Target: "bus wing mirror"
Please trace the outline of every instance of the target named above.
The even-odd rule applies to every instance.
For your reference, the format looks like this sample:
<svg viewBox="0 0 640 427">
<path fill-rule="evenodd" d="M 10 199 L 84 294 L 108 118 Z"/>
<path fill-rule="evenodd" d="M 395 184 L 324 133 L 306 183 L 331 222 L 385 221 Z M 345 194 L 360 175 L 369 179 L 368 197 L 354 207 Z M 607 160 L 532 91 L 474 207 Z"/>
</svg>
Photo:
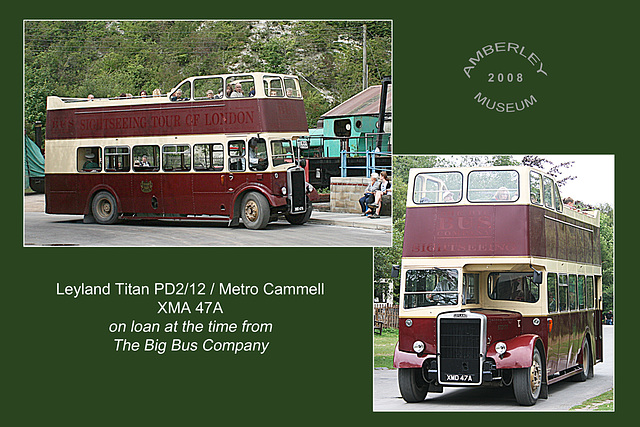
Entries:
<svg viewBox="0 0 640 427">
<path fill-rule="evenodd" d="M 534 270 L 533 275 L 533 283 L 538 284 L 542 284 L 543 280 L 542 279 L 542 273 L 543 272 Z"/>
<path fill-rule="evenodd" d="M 400 267 L 399 265 L 393 265 L 392 268 L 391 274 L 391 278 L 397 278 L 399 277 L 399 273 Z"/>
</svg>

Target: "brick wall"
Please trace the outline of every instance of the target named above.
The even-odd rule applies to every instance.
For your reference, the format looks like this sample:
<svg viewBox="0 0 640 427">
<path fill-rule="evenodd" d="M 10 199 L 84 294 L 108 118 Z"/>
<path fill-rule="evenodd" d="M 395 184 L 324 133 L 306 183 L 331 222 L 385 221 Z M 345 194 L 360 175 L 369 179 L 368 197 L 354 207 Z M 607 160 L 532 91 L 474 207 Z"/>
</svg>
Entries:
<svg viewBox="0 0 640 427">
<path fill-rule="evenodd" d="M 363 195 L 371 179 L 364 177 L 332 177 L 330 185 L 331 198 L 330 203 L 331 212 L 354 213 L 361 213 L 361 209 L 358 201 Z"/>
</svg>

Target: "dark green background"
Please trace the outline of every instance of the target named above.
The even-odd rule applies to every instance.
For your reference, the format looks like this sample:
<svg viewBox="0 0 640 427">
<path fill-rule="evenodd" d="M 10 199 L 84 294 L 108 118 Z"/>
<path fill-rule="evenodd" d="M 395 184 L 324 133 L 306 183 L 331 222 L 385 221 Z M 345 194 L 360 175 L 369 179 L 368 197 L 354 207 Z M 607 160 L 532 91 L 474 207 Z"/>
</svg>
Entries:
<svg viewBox="0 0 640 427">
<path fill-rule="evenodd" d="M 2 307 L 3 401 L 12 425 L 184 425 L 261 422 L 294 424 L 426 422 L 450 422 L 450 414 L 372 414 L 372 342 L 371 337 L 372 261 L 370 248 L 241 248 L 23 248 L 21 226 L 21 164 L 15 162 L 3 172 L 9 197 L 3 213 L 6 251 L 2 262 L 7 275 L 0 289 Z M 21 97 L 22 19 L 118 17 L 139 18 L 217 18 L 216 9 L 234 9 L 223 17 L 394 19 L 394 142 L 396 153 L 415 154 L 616 153 L 617 185 L 634 180 L 633 162 L 637 149 L 637 79 L 633 66 L 637 52 L 637 23 L 630 23 L 633 12 L 624 2 L 539 2 L 497 2 L 413 3 L 349 4 L 338 2 L 306 4 L 288 3 L 272 9 L 263 2 L 240 6 L 229 4 L 159 4 L 134 6 L 128 2 L 112 2 L 87 9 L 85 3 L 50 4 L 32 3 L 6 20 L 3 30 L 9 55 L 4 67 L 12 70 L 9 91 L 14 102 L 5 110 L 14 159 L 20 157 L 15 141 L 21 139 Z M 120 281 L 151 285 L 154 281 L 193 281 L 261 284 L 267 281 L 289 284 L 325 282 L 326 296 L 302 298 L 226 297 L 221 300 L 226 314 L 217 319 L 241 322 L 244 318 L 275 323 L 266 355 L 243 354 L 236 356 L 205 352 L 177 354 L 115 353 L 108 323 L 131 319 L 163 322 L 182 318 L 154 315 L 156 298 L 88 297 L 79 300 L 55 296 L 55 282 L 74 284 L 82 282 L 99 284 Z M 542 60 L 549 77 L 532 91 L 539 102 L 523 113 L 499 114 L 475 103 L 477 73 L 470 82 L 462 70 L 476 50 L 495 41 L 514 41 L 534 51 Z M 617 332 L 633 330 L 623 302 L 634 283 L 625 273 L 635 251 L 617 250 Z M 621 204 L 616 212 L 617 247 L 629 248 L 632 211 Z M 616 378 L 616 410 L 623 413 L 628 401 L 624 378 Z M 635 364 L 623 345 L 615 363 L 623 371 Z M 498 422 L 491 414 L 482 414 L 483 421 Z M 560 415 L 580 418 L 584 423 L 586 414 Z M 589 422 L 607 422 L 592 415 Z"/>
</svg>

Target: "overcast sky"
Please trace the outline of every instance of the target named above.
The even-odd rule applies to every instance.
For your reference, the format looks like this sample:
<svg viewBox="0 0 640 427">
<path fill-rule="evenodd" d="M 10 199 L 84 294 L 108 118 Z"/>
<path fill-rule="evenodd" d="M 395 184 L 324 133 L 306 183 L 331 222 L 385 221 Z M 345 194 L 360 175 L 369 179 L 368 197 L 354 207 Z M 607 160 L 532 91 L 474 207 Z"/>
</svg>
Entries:
<svg viewBox="0 0 640 427">
<path fill-rule="evenodd" d="M 568 197 L 593 205 L 605 202 L 614 207 L 614 155 L 538 155 L 541 157 L 550 160 L 556 165 L 568 161 L 574 161 L 574 165 L 566 170 L 561 177 L 568 176 L 577 176 L 577 178 L 560 187 L 560 191 L 563 198 Z M 521 160 L 522 156 L 513 155 L 514 158 Z"/>
</svg>

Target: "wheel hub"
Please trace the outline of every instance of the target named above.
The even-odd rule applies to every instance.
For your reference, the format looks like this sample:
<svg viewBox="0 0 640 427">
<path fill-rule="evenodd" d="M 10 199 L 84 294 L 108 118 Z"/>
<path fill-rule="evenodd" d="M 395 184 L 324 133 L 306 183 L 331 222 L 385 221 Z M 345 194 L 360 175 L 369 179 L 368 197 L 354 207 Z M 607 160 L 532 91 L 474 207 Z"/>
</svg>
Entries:
<svg viewBox="0 0 640 427">
<path fill-rule="evenodd" d="M 259 210 L 257 205 L 255 201 L 251 200 L 246 203 L 245 208 L 245 213 L 246 217 L 249 221 L 253 222 L 257 221 L 258 217 Z"/>
<path fill-rule="evenodd" d="M 530 377 L 531 389 L 534 394 L 539 387 L 540 387 L 541 383 L 541 366 L 538 361 L 534 359 L 530 372 Z"/>
</svg>

